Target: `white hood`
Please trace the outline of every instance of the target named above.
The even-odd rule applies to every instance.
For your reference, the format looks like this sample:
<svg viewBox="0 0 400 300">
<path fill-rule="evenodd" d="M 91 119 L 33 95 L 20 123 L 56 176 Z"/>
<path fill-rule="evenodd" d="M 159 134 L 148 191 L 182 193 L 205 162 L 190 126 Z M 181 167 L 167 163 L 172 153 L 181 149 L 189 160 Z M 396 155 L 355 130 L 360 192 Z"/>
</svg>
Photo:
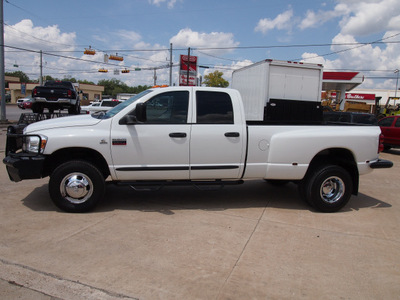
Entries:
<svg viewBox="0 0 400 300">
<path fill-rule="evenodd" d="M 30 124 L 26 128 L 26 133 L 32 133 L 41 130 L 51 129 L 55 128 L 76 127 L 87 126 L 91 126 L 95 125 L 101 121 L 101 119 L 97 119 L 92 117 L 91 115 L 83 115 L 72 116 L 62 117 L 57 118 L 45 120 Z"/>
</svg>

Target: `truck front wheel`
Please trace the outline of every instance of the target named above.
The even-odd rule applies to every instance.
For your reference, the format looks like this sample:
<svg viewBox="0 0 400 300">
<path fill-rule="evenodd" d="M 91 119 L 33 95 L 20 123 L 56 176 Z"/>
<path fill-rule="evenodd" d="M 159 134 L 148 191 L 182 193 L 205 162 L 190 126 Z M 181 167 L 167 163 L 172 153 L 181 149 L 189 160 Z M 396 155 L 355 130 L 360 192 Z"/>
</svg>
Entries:
<svg viewBox="0 0 400 300">
<path fill-rule="evenodd" d="M 91 211 L 103 197 L 105 190 L 105 181 L 103 176 L 99 170 L 93 165 L 84 161 L 71 161 L 63 164 L 56 168 L 50 177 L 49 184 L 49 192 L 52 200 L 57 207 L 67 212 L 74 212 L 78 213 Z"/>
<path fill-rule="evenodd" d="M 306 182 L 303 191 L 305 197 L 308 202 L 318 210 L 324 212 L 336 212 L 345 206 L 348 202 L 351 196 L 353 187 L 351 176 L 344 168 L 334 165 L 325 165 L 315 169 Z"/>
</svg>

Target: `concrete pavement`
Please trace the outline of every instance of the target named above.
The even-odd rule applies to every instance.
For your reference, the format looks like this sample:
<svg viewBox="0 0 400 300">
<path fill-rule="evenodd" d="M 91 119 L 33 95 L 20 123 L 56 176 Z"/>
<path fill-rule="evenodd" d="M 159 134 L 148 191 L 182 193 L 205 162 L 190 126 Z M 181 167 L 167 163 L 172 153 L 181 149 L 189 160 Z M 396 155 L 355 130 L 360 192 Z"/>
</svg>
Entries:
<svg viewBox="0 0 400 300">
<path fill-rule="evenodd" d="M 61 212 L 51 203 L 47 190 L 48 178 L 17 183 L 9 181 L 4 164 L 0 169 L 0 298 L 9 299 L 317 299 L 397 299 L 400 294 L 400 203 L 398 183 L 400 164 L 400 151 L 394 150 L 389 153 L 383 153 L 380 157 L 394 161 L 395 165 L 392 169 L 375 171 L 360 178 L 360 195 L 351 199 L 349 204 L 340 212 L 332 214 L 319 213 L 312 210 L 299 199 L 296 186 L 292 184 L 282 187 L 273 187 L 262 181 L 248 182 L 241 186 L 231 186 L 217 191 L 201 191 L 188 187 L 171 187 L 151 192 L 138 192 L 125 187 L 108 186 L 106 198 L 92 214 L 69 214 Z M 0 151 L 4 155 L 5 128 L 0 135 Z"/>
</svg>

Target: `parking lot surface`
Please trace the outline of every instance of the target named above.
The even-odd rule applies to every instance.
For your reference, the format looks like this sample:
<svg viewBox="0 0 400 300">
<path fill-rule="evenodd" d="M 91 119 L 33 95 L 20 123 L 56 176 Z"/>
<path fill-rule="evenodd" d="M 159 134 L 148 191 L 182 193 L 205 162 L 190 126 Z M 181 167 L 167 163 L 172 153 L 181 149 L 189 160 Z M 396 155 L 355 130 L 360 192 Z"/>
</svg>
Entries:
<svg viewBox="0 0 400 300">
<path fill-rule="evenodd" d="M 378 170 L 361 177 L 359 196 L 352 196 L 349 204 L 340 212 L 331 214 L 317 213 L 299 199 L 296 185 L 292 184 L 282 187 L 274 187 L 262 181 L 248 182 L 240 186 L 230 186 L 220 190 L 199 190 L 189 187 L 170 187 L 155 191 L 134 191 L 127 187 L 108 186 L 105 200 L 90 214 L 70 214 L 59 211 L 51 202 L 47 189 L 48 178 L 14 183 L 9 180 L 3 163 L 0 168 L 0 299 L 323 299 L 398 299 L 400 292 L 400 200 L 398 183 L 400 167 L 400 151 L 393 150 L 380 156 L 394 162 L 394 168 Z M 4 156 L 6 128 L 2 128 L 0 138 L 0 153 Z"/>
</svg>

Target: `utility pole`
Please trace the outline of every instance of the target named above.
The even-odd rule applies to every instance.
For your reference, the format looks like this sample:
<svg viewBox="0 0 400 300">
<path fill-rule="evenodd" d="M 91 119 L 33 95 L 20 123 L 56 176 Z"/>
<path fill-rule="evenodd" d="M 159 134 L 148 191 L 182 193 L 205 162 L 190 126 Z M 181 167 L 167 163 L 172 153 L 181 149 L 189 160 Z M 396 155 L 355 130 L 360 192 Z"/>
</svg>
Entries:
<svg viewBox="0 0 400 300">
<path fill-rule="evenodd" d="M 399 69 L 397 69 L 393 72 L 396 74 L 397 74 L 396 84 L 395 93 L 394 105 L 396 105 L 397 93 L 398 86 L 399 74 Z"/>
<path fill-rule="evenodd" d="M 43 70 L 42 55 L 42 50 L 40 50 L 40 72 L 39 85 L 42 86 L 43 84 Z"/>
<path fill-rule="evenodd" d="M 173 63 L 172 60 L 172 43 L 170 43 L 170 62 L 169 66 L 170 70 L 169 79 L 169 86 L 172 86 L 172 67 Z"/>
<path fill-rule="evenodd" d="M 153 76 L 154 80 L 154 87 L 156 85 L 157 77 L 156 72 L 156 68 L 154 68 L 154 78 Z"/>
<path fill-rule="evenodd" d="M 0 86 L 1 92 L 0 90 L 1 102 L 1 116 L 0 123 L 7 123 L 6 114 L 6 109 L 5 88 L 5 69 L 4 48 L 4 26 L 3 5 L 3 0 L 0 0 Z"/>
<path fill-rule="evenodd" d="M 187 86 L 189 86 L 189 73 L 190 69 L 189 71 L 190 67 L 190 46 L 188 49 L 187 65 Z"/>
</svg>

